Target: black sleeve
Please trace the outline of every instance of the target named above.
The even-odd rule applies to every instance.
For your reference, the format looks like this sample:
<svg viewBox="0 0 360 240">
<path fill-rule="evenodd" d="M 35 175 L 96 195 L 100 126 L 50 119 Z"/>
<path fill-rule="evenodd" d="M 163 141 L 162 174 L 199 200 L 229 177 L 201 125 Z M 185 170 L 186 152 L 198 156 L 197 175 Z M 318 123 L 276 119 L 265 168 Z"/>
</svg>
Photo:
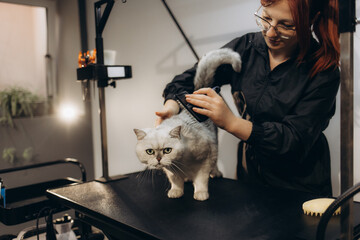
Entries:
<svg viewBox="0 0 360 240">
<path fill-rule="evenodd" d="M 197 63 L 193 67 L 187 70 L 183 73 L 174 77 L 174 78 L 171 82 L 167 84 L 163 92 L 163 96 L 166 102 L 169 99 L 175 99 L 175 94 L 179 93 L 183 91 L 188 91 L 186 92 L 192 93 L 194 90 L 194 86 L 193 81 L 195 76 Z"/>
<path fill-rule="evenodd" d="M 304 93 L 303 96 L 291 113 L 283 118 L 281 122 L 265 122 L 258 124 L 254 123 L 252 132 L 247 142 L 255 147 L 257 151 L 268 157 L 278 157 L 282 159 L 300 159 L 309 152 L 320 135 L 326 128 L 335 111 L 335 103 L 340 81 L 339 69 L 320 73 L 312 81 Z"/>
</svg>

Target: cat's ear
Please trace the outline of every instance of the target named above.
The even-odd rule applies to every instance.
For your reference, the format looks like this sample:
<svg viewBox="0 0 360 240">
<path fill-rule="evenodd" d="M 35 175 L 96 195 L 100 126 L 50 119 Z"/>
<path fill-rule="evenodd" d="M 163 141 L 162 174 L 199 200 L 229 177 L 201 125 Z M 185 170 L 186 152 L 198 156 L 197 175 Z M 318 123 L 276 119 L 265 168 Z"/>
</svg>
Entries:
<svg viewBox="0 0 360 240">
<path fill-rule="evenodd" d="M 178 126 L 176 127 L 169 132 L 171 133 L 169 133 L 172 138 L 177 138 L 181 139 L 180 133 L 181 131 L 181 126 Z"/>
<path fill-rule="evenodd" d="M 146 136 L 146 132 L 142 130 L 138 129 L 133 129 L 136 135 L 138 140 L 141 140 Z"/>
</svg>

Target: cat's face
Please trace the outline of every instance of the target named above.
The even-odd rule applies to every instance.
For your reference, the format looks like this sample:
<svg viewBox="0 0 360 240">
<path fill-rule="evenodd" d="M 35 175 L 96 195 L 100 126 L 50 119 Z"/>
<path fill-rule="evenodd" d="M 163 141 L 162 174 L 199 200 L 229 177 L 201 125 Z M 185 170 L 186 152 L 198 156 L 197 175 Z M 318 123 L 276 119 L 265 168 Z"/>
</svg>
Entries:
<svg viewBox="0 0 360 240">
<path fill-rule="evenodd" d="M 163 128 L 141 129 L 133 129 L 136 135 L 138 140 L 136 147 L 136 153 L 140 161 L 146 165 L 150 169 L 160 169 L 164 167 L 170 168 L 175 167 L 173 162 L 177 160 L 182 157 L 183 151 L 183 145 L 181 141 L 181 137 L 180 133 L 181 127 L 179 126 L 173 129 L 167 128 Z"/>
</svg>

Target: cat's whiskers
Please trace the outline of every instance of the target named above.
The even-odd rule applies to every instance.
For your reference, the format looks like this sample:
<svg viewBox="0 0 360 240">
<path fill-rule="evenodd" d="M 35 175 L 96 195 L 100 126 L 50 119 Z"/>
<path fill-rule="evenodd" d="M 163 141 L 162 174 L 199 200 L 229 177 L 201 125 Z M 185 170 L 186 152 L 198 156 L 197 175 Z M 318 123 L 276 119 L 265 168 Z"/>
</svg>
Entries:
<svg viewBox="0 0 360 240">
<path fill-rule="evenodd" d="M 145 170 L 138 173 L 136 177 L 138 181 L 137 182 L 138 185 L 140 185 L 144 183 L 149 173 L 146 168 Z"/>
<path fill-rule="evenodd" d="M 173 161 L 172 164 L 173 164 L 180 168 L 180 166 L 183 171 L 187 171 L 190 170 L 188 166 L 188 165 L 181 161 Z"/>
<path fill-rule="evenodd" d="M 173 168 L 174 172 L 178 172 L 182 173 L 183 176 L 186 176 L 186 174 L 178 165 L 173 162 L 172 163 L 170 166 L 172 170 Z"/>
<path fill-rule="evenodd" d="M 137 178 L 139 183 L 145 182 L 144 181 L 145 179 L 150 176 L 151 172 L 151 169 L 150 169 L 146 167 L 143 171 L 139 172 L 136 177 Z"/>
</svg>

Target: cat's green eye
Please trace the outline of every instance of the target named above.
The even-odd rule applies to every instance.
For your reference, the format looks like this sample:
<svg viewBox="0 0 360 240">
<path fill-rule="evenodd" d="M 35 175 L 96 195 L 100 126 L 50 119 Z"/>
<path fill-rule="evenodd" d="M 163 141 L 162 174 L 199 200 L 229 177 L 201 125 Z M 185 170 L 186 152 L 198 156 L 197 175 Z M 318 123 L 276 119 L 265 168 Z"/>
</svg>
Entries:
<svg viewBox="0 0 360 240">
<path fill-rule="evenodd" d="M 173 148 L 164 148 L 163 151 L 164 154 L 168 154 L 171 153 L 172 149 Z"/>
<path fill-rule="evenodd" d="M 149 155 L 154 155 L 155 153 L 156 152 L 152 149 L 146 149 L 146 153 Z"/>
</svg>

